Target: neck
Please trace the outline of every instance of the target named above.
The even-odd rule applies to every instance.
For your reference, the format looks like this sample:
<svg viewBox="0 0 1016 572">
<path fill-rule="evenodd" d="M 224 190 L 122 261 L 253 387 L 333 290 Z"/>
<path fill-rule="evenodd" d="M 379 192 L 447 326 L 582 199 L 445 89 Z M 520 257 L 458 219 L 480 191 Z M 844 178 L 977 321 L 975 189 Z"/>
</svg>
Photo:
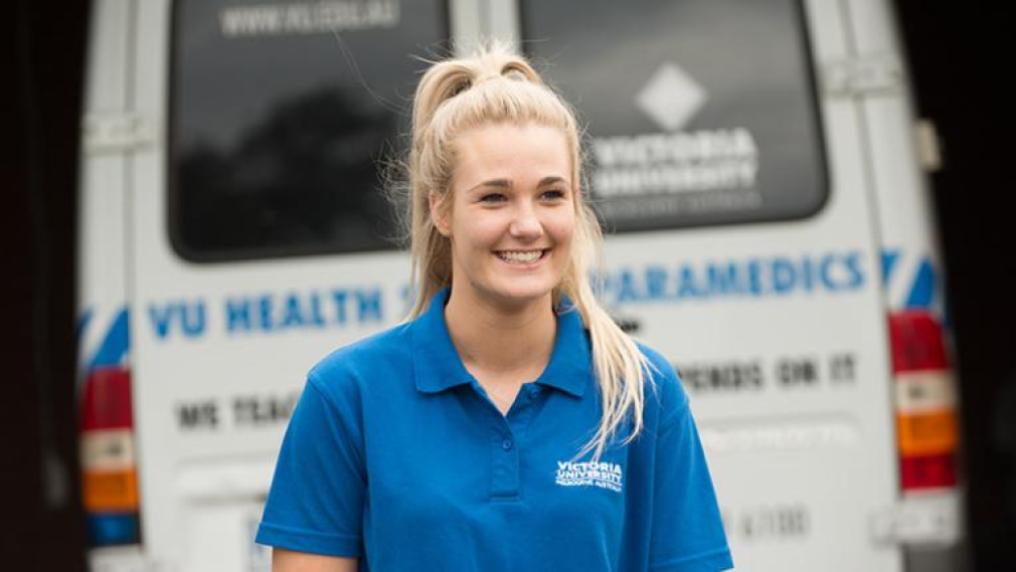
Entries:
<svg viewBox="0 0 1016 572">
<path fill-rule="evenodd" d="M 551 295 L 533 302 L 516 306 L 502 306 L 479 299 L 466 288 L 453 289 L 445 310 L 445 319 L 452 341 L 467 369 L 502 374 L 524 371 L 541 371 L 550 358 L 556 333 L 556 319 L 553 312 Z"/>
</svg>

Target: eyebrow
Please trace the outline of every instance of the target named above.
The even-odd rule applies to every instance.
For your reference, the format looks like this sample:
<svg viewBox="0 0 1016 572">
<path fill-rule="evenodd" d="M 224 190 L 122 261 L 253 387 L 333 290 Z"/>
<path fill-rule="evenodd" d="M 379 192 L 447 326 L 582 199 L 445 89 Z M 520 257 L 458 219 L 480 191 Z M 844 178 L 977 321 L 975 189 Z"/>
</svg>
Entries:
<svg viewBox="0 0 1016 572">
<path fill-rule="evenodd" d="M 511 181 L 507 179 L 494 179 L 482 182 L 468 190 L 468 192 L 484 187 L 490 187 L 502 189 L 509 189 L 513 186 Z M 558 176 L 547 176 L 540 180 L 538 184 L 539 187 L 559 183 L 566 182 L 565 178 Z"/>
</svg>

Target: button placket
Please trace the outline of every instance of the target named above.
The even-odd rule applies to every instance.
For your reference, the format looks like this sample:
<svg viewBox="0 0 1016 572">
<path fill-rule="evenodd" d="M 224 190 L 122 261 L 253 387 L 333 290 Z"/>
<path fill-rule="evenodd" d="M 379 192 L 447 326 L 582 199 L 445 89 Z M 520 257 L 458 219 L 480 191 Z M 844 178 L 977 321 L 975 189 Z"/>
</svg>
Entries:
<svg viewBox="0 0 1016 572">
<path fill-rule="evenodd" d="M 506 421 L 502 418 L 497 426 L 493 427 L 491 437 L 491 489 L 490 496 L 494 499 L 509 499 L 519 497 L 519 473 L 520 467 L 518 449 L 515 443 L 515 439 Z"/>
<path fill-rule="evenodd" d="M 523 386 L 507 415 L 502 415 L 484 393 L 481 387 L 476 383 L 477 394 L 487 405 L 487 412 L 491 421 L 490 426 L 491 475 L 490 498 L 494 500 L 515 500 L 521 495 L 521 452 L 522 440 L 526 429 L 544 403 L 541 399 L 545 390 L 534 382 Z"/>
</svg>

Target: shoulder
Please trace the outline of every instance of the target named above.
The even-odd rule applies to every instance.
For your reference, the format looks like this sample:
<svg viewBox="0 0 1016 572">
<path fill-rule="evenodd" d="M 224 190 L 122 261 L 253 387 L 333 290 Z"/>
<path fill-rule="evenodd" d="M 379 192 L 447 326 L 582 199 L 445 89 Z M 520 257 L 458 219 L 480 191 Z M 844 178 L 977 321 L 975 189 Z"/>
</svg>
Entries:
<svg viewBox="0 0 1016 572">
<path fill-rule="evenodd" d="M 409 324 L 401 324 L 337 349 L 328 354 L 311 367 L 308 374 L 308 383 L 331 399 L 356 390 L 362 390 L 363 381 L 372 380 L 383 380 L 409 376 L 412 371 L 412 346 Z M 404 370 L 405 376 L 399 376 L 400 370 Z"/>
<path fill-rule="evenodd" d="M 666 425 L 683 412 L 688 406 L 688 398 L 676 369 L 669 359 L 656 350 L 642 343 L 637 342 L 638 347 L 647 359 L 649 367 L 646 378 L 645 395 L 645 404 L 647 416 L 658 418 L 661 425 Z"/>
</svg>

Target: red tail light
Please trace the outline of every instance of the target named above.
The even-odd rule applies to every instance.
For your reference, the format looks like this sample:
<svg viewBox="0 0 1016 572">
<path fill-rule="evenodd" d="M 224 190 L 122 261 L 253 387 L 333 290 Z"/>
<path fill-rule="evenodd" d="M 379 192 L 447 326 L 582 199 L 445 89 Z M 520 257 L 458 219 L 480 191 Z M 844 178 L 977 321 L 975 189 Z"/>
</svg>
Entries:
<svg viewBox="0 0 1016 572">
<path fill-rule="evenodd" d="M 893 368 L 895 373 L 915 371 L 944 370 L 950 368 L 943 340 L 943 332 L 940 325 L 931 314 L 925 311 L 904 311 L 890 314 L 890 330 Z"/>
<path fill-rule="evenodd" d="M 111 366 L 94 368 L 83 384 L 80 407 L 80 430 L 83 500 L 88 517 L 89 538 L 93 546 L 136 543 L 140 541 L 139 526 L 139 502 L 134 441 L 130 372 L 123 367 Z"/>
<path fill-rule="evenodd" d="M 940 455 L 901 457 L 901 478 L 903 490 L 915 490 L 934 487 L 956 486 L 956 478 L 953 458 L 952 454 Z"/>
<path fill-rule="evenodd" d="M 957 431 L 955 385 L 945 346 L 942 327 L 928 311 L 918 310 L 893 313 L 889 319 L 892 360 L 896 387 L 896 422 L 902 486 L 904 492 L 936 488 L 956 486 L 955 455 L 958 440 Z"/>
<path fill-rule="evenodd" d="M 81 430 L 86 431 L 102 429 L 133 429 L 133 421 L 130 376 L 128 371 L 121 367 L 101 367 L 93 370 L 84 385 L 81 406 Z"/>
</svg>

